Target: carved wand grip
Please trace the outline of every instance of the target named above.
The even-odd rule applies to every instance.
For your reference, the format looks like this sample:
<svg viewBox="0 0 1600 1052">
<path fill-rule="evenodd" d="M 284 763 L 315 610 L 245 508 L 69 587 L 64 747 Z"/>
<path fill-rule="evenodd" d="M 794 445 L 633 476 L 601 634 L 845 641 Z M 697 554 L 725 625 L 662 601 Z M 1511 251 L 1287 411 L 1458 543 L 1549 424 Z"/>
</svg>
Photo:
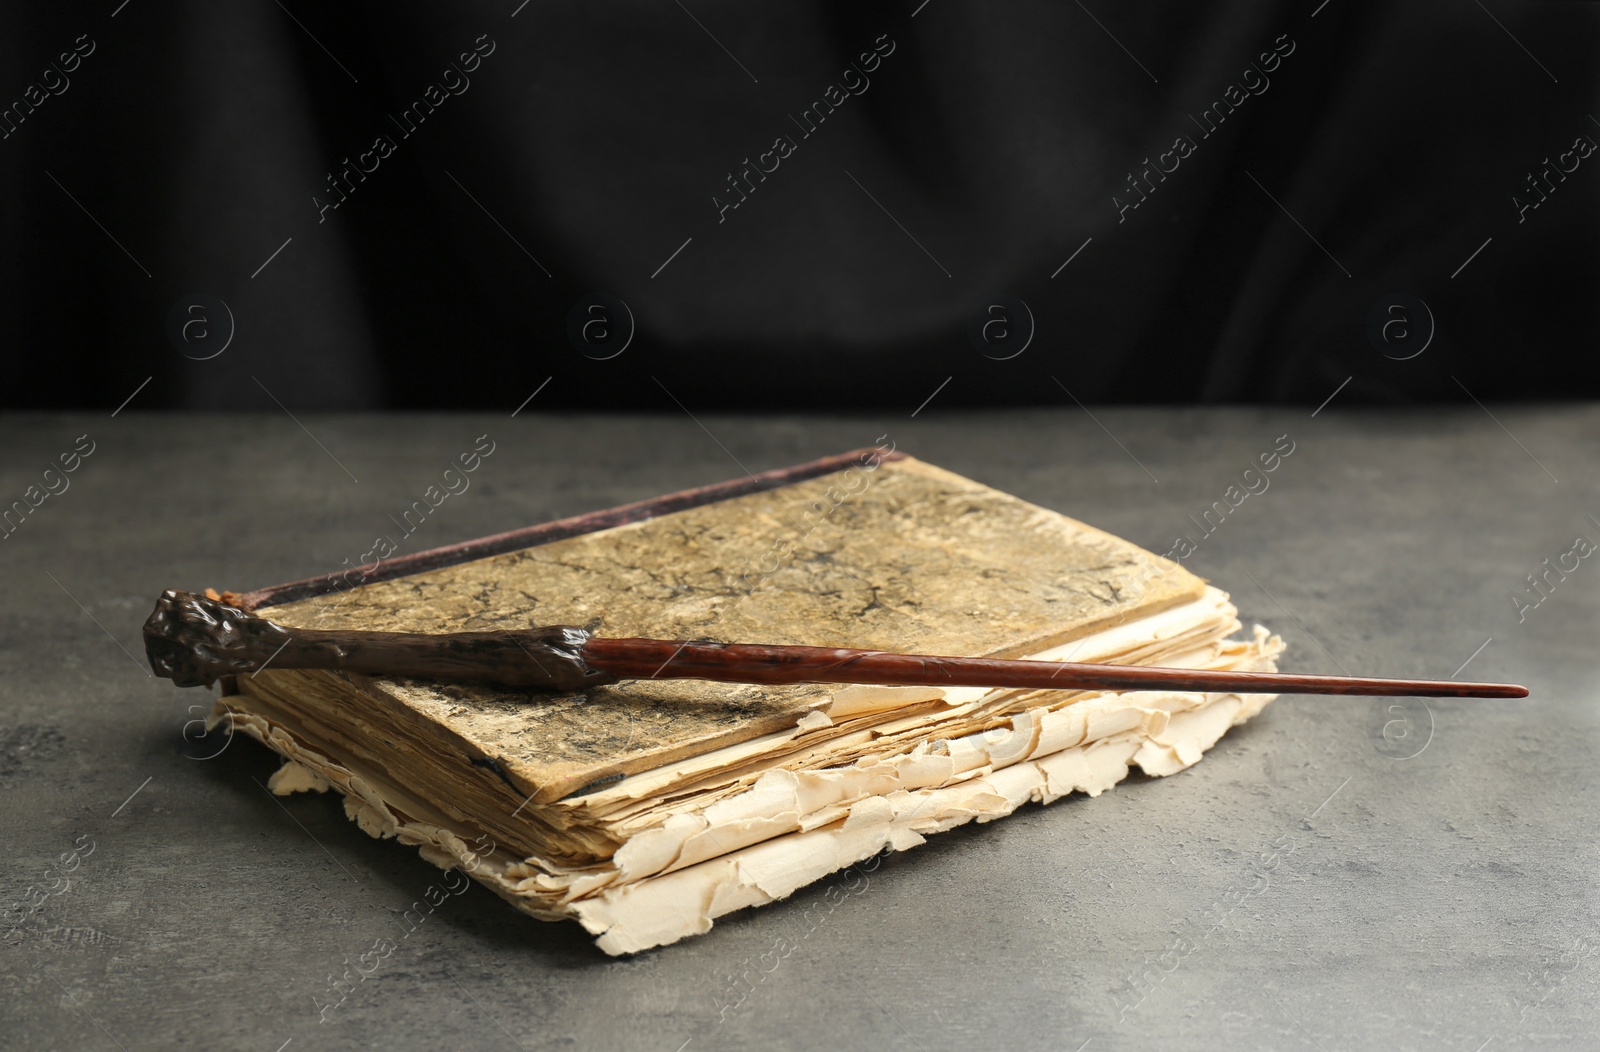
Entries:
<svg viewBox="0 0 1600 1052">
<path fill-rule="evenodd" d="M 153 671 L 180 686 L 202 686 L 229 675 L 253 674 L 266 668 L 339 670 L 374 675 L 394 675 L 560 691 L 573 691 L 616 681 L 614 677 L 587 666 L 580 652 L 590 634 L 579 628 L 551 626 L 529 630 L 435 634 L 302 629 L 283 626 L 249 612 L 203 596 L 167 590 L 143 628 L 146 649 Z"/>
</svg>

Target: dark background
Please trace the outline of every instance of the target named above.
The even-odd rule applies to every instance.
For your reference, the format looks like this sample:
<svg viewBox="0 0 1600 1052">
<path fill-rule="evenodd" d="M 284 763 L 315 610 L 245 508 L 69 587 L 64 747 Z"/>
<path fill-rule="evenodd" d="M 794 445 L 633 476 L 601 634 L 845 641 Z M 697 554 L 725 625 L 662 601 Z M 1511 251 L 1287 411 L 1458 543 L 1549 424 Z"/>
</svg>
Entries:
<svg viewBox="0 0 1600 1052">
<path fill-rule="evenodd" d="M 1337 390 L 1342 404 L 1591 397 L 1600 392 L 1594 348 L 1598 156 L 1583 162 L 1536 209 L 1527 178 L 1586 135 L 1599 143 L 1595 4 L 1550 2 L 1048 3 L 569 3 L 424 4 L 102 1 L 0 12 L 0 100 L 17 101 L 80 36 L 93 51 L 1 144 L 0 405 L 134 409 L 515 408 L 537 389 L 537 409 L 902 408 L 1085 402 L 1322 402 Z M 568 313 L 591 292 L 624 300 L 637 326 L 625 350 L 568 339 Z M 1294 47 L 1255 95 L 1206 139 L 1192 120 L 1285 34 Z M 793 119 L 885 34 L 870 85 L 803 140 Z M 494 50 L 408 138 L 393 120 L 485 33 Z M 973 345 L 967 321 L 1001 299 L 1026 301 L 1036 326 L 1028 347 Z M 1368 338 L 1367 315 L 1396 292 L 1425 302 L 1437 327 L 1423 352 L 1407 359 L 1428 327 L 1417 317 L 1388 348 Z M 719 224 L 729 175 L 786 133 L 799 147 Z M 1184 134 L 1198 146 L 1135 210 L 1125 180 Z M 326 180 L 382 134 L 396 147 L 334 210 Z M 193 302 L 210 321 L 175 338 L 168 317 Z"/>
</svg>

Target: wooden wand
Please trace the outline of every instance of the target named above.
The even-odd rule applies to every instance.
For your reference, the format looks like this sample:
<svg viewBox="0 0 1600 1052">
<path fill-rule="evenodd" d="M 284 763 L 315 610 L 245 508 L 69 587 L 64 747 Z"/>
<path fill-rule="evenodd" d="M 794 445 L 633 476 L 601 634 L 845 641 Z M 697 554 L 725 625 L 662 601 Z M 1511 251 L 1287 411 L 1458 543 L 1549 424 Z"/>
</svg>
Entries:
<svg viewBox="0 0 1600 1052">
<path fill-rule="evenodd" d="M 843 648 L 599 637 L 573 626 L 548 626 L 526 630 L 429 634 L 291 628 L 207 597 L 168 589 L 143 627 L 146 650 L 154 672 L 182 686 L 204 686 L 222 677 L 257 672 L 266 668 L 335 670 L 382 676 L 402 676 L 566 692 L 632 679 L 694 679 L 751 684 L 832 683 L 1069 690 L 1141 690 L 1338 695 L 1523 698 L 1528 689 L 1512 684 L 1221 671 L 1046 661 L 915 655 Z"/>
</svg>

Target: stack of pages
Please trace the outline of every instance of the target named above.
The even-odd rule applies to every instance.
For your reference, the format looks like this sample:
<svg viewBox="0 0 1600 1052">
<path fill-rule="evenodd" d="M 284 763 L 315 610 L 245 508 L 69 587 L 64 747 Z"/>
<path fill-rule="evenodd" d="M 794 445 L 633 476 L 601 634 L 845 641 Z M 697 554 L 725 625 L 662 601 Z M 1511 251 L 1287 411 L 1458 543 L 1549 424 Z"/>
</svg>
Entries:
<svg viewBox="0 0 1600 1052">
<path fill-rule="evenodd" d="M 271 667 L 225 683 L 212 719 L 253 736 L 287 759 L 270 784 L 275 792 L 336 789 L 361 830 L 412 845 L 441 867 L 460 867 L 518 908 L 543 919 L 577 919 L 609 954 L 631 953 L 709 930 L 716 916 L 771 901 L 886 849 L 905 850 L 954 825 L 1003 817 L 1029 801 L 1047 803 L 1073 791 L 1097 795 L 1138 768 L 1167 776 L 1192 764 L 1231 727 L 1258 713 L 1272 695 L 807 685 L 772 687 L 642 678 L 565 696 Z M 283 625 L 445 633 L 573 623 L 603 635 L 858 647 L 902 652 L 1270 671 L 1284 644 L 1259 626 L 1246 638 L 1228 596 L 1175 564 L 1089 526 L 896 452 L 874 449 L 390 561 L 358 577 L 316 578 L 247 594 L 235 601 Z"/>
</svg>

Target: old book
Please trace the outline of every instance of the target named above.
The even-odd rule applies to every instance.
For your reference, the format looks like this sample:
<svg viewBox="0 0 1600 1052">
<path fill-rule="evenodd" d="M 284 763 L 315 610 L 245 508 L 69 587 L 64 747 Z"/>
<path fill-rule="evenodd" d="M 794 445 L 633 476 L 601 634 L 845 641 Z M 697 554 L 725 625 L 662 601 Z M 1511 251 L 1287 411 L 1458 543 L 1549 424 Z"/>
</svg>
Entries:
<svg viewBox="0 0 1600 1052">
<path fill-rule="evenodd" d="M 1230 728 L 1259 712 L 1271 695 L 809 685 L 758 687 L 684 680 L 628 680 L 581 694 L 544 695 L 407 679 L 269 668 L 225 683 L 212 718 L 257 738 L 288 761 L 270 783 L 275 792 L 337 789 L 351 818 L 367 833 L 413 845 L 440 867 L 460 867 L 520 909 L 543 919 L 577 919 L 609 954 L 633 952 L 708 930 L 717 915 L 784 898 L 797 888 L 882 851 L 912 848 L 929 834 L 1080 790 L 1096 796 L 1137 767 L 1161 776 L 1189 767 Z M 1247 637 L 1227 596 L 1176 564 L 1065 516 L 882 447 L 385 562 L 352 575 L 313 578 L 240 596 L 238 603 L 288 626 L 406 631 L 467 631 L 558 623 L 586 625 L 603 635 L 864 647 L 906 652 L 1271 671 L 1284 644 L 1258 625 Z"/>
</svg>

